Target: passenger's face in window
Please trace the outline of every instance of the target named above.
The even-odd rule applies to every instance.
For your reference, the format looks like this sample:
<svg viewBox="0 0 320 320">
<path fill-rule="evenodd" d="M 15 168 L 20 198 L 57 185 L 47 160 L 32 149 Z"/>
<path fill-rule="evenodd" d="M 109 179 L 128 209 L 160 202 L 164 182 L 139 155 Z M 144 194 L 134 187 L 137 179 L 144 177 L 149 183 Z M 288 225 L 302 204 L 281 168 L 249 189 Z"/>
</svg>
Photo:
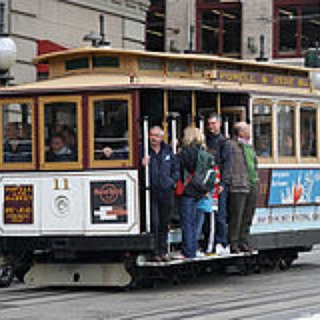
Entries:
<svg viewBox="0 0 320 320">
<path fill-rule="evenodd" d="M 19 131 L 17 127 L 14 123 L 7 123 L 5 126 L 4 131 L 4 135 L 6 139 L 12 139 L 12 140 L 20 138 L 19 137 Z"/>
<path fill-rule="evenodd" d="M 62 139 L 63 138 L 57 137 L 53 137 L 51 141 L 50 146 L 51 150 L 55 153 L 59 152 L 64 146 L 65 148 L 65 145 Z"/>
</svg>

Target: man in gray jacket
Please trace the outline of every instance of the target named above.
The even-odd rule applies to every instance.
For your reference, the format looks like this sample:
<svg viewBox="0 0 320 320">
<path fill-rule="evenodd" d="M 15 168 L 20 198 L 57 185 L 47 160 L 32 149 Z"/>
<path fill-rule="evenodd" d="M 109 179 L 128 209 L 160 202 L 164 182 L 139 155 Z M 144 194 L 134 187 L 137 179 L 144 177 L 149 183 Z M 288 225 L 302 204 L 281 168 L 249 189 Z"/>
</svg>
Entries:
<svg viewBox="0 0 320 320">
<path fill-rule="evenodd" d="M 256 205 L 259 177 L 258 179 L 257 162 L 255 153 L 252 147 L 249 143 L 250 139 L 250 128 L 248 124 L 244 122 L 239 122 L 234 125 L 234 139 L 230 140 L 231 148 L 232 163 L 231 170 L 231 180 L 229 192 L 229 228 L 230 248 L 232 253 L 249 252 L 253 252 L 248 243 L 250 228 Z"/>
</svg>

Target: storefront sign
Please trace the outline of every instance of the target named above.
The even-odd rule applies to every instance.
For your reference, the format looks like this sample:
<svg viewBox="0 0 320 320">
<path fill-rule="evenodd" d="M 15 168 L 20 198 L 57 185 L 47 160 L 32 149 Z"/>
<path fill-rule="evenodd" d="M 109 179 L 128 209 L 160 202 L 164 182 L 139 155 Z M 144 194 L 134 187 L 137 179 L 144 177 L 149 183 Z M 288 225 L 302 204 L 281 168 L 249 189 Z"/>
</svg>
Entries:
<svg viewBox="0 0 320 320">
<path fill-rule="evenodd" d="M 126 180 L 113 181 L 91 182 L 91 216 L 93 224 L 101 224 L 124 223 L 128 223 L 128 211 L 126 189 Z"/>
<path fill-rule="evenodd" d="M 4 185 L 4 224 L 33 224 L 33 185 Z"/>
</svg>

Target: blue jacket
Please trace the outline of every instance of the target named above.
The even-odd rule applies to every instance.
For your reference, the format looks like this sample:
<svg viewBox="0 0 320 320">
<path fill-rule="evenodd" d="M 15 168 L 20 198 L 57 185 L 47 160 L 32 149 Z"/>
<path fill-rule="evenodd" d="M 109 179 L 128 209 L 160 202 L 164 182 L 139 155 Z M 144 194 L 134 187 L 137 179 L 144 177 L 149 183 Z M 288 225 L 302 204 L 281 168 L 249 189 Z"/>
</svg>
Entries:
<svg viewBox="0 0 320 320">
<path fill-rule="evenodd" d="M 213 192 L 211 192 L 209 196 L 205 196 L 200 199 L 198 203 L 197 209 L 203 212 L 210 213 L 212 212 L 213 198 L 212 200 Z"/>
<path fill-rule="evenodd" d="M 178 160 L 174 154 L 171 147 L 163 142 L 162 142 L 160 151 L 157 155 L 151 148 L 150 151 L 150 177 L 151 189 L 154 191 L 165 191 L 171 189 L 173 189 L 176 183 L 180 178 L 180 171 L 179 164 Z"/>
</svg>

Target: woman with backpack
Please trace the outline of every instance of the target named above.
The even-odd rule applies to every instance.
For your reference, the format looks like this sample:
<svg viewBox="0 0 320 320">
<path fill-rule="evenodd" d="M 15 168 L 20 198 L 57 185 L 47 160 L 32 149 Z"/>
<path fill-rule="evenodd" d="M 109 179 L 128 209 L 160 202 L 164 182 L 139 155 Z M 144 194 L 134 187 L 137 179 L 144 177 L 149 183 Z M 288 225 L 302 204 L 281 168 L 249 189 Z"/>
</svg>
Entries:
<svg viewBox="0 0 320 320">
<path fill-rule="evenodd" d="M 179 154 L 180 165 L 182 176 L 182 180 L 185 188 L 184 189 L 180 199 L 180 212 L 182 235 L 182 247 L 183 257 L 191 258 L 195 258 L 198 246 L 197 231 L 197 208 L 199 200 L 212 188 L 206 186 L 205 183 L 211 181 L 212 179 L 206 171 L 200 172 L 204 162 L 200 160 L 214 159 L 211 155 L 205 151 L 204 136 L 199 129 L 190 127 L 189 127 L 184 130 L 184 136 L 182 142 L 182 148 Z M 213 183 L 214 183 L 215 177 L 213 177 Z M 212 170 L 214 164 L 212 162 Z"/>
</svg>

